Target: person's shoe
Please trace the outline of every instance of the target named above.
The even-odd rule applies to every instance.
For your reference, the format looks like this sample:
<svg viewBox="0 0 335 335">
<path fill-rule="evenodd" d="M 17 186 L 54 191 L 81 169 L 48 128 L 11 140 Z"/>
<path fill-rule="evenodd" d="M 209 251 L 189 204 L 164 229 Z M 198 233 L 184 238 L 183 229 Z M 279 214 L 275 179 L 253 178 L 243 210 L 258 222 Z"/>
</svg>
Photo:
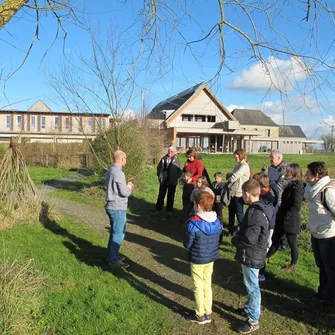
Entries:
<svg viewBox="0 0 335 335">
<path fill-rule="evenodd" d="M 244 325 L 237 329 L 238 333 L 245 334 L 247 334 L 255 331 L 259 329 L 259 323 L 255 323 L 254 321 L 249 318 L 245 323 Z"/>
<path fill-rule="evenodd" d="M 113 264 L 115 263 L 112 263 L 108 264 L 110 268 L 121 268 L 125 269 L 129 267 L 130 265 L 120 260 L 118 260 L 117 263 Z"/>
<path fill-rule="evenodd" d="M 285 272 L 294 272 L 296 269 L 296 265 L 294 264 L 290 264 L 290 265 L 282 270 Z"/>
<path fill-rule="evenodd" d="M 195 313 L 191 313 L 187 318 L 188 321 L 199 324 L 199 325 L 203 325 L 207 323 L 205 316 L 205 315 L 198 317 Z"/>
<path fill-rule="evenodd" d="M 259 282 L 264 282 L 265 280 L 265 275 L 263 274 L 259 274 L 258 278 Z"/>
<path fill-rule="evenodd" d="M 211 314 L 205 314 L 205 319 L 207 324 L 210 323 L 211 323 Z"/>
<path fill-rule="evenodd" d="M 124 256 L 118 256 L 118 261 L 124 262 L 123 261 L 127 258 Z"/>
</svg>

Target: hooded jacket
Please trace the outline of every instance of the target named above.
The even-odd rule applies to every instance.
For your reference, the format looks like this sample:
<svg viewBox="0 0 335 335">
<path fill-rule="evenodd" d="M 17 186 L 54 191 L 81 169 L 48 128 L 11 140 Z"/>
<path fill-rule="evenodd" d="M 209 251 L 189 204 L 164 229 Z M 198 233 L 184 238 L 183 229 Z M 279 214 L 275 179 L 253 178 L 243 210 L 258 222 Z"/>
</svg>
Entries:
<svg viewBox="0 0 335 335">
<path fill-rule="evenodd" d="M 185 248 L 189 249 L 189 261 L 196 264 L 206 264 L 214 261 L 218 258 L 219 240 L 222 229 L 220 222 L 215 212 L 211 211 L 212 212 L 198 212 L 189 219 L 187 228 L 184 236 L 183 243 Z"/>
<path fill-rule="evenodd" d="M 269 228 L 269 223 L 273 214 L 273 208 L 272 204 L 265 204 L 261 201 L 256 201 L 258 202 L 251 203 L 245 214 L 240 231 L 237 232 L 232 239 L 232 243 L 236 248 L 235 259 L 242 264 L 252 268 L 260 269 L 264 268 L 267 250 L 267 243 Z"/>
</svg>

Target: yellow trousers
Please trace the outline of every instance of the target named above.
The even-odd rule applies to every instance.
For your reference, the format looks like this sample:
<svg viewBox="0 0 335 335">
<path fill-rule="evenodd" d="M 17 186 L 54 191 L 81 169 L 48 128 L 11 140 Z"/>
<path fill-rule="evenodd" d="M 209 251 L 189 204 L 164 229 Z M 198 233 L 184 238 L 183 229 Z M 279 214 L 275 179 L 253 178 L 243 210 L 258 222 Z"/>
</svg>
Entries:
<svg viewBox="0 0 335 335">
<path fill-rule="evenodd" d="M 199 318 L 205 314 L 212 314 L 212 278 L 213 268 L 214 262 L 206 264 L 199 264 L 191 263 L 191 275 L 193 280 L 194 288 L 194 294 L 196 306 L 195 309 L 196 314 Z"/>
</svg>

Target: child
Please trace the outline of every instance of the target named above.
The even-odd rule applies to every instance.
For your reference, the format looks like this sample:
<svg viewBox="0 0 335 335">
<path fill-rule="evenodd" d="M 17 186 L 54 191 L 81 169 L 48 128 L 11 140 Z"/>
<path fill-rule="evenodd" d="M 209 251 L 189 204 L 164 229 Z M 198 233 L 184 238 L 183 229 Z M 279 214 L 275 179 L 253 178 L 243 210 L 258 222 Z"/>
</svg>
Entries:
<svg viewBox="0 0 335 335">
<path fill-rule="evenodd" d="M 214 192 L 208 187 L 208 183 L 206 177 L 202 176 L 200 176 L 197 180 L 196 184 L 196 188 L 192 191 L 190 199 L 192 203 L 194 203 L 196 195 L 202 192 L 206 192 L 211 194 L 213 198 L 215 197 Z"/>
<path fill-rule="evenodd" d="M 212 291 L 211 282 L 214 262 L 218 257 L 219 239 L 222 227 L 216 213 L 212 210 L 214 199 L 212 195 L 206 192 L 196 194 L 194 207 L 195 215 L 190 218 L 184 237 L 183 244 L 189 251 L 189 259 L 191 267 L 191 274 L 194 286 L 194 294 L 196 307 L 195 312 L 188 317 L 189 321 L 199 324 L 211 323 L 212 303 Z"/>
<path fill-rule="evenodd" d="M 182 197 L 183 209 L 183 219 L 185 223 L 188 219 L 192 209 L 193 204 L 190 198 L 193 190 L 194 190 L 194 184 L 192 180 L 192 174 L 189 170 L 184 173 L 184 181 Z"/>
<path fill-rule="evenodd" d="M 222 180 L 222 174 L 221 172 L 217 172 L 214 174 L 215 182 L 213 182 L 212 187 L 214 191 L 215 196 L 214 209 L 217 214 L 217 215 L 220 220 L 220 221 L 222 225 L 222 221 L 223 215 L 222 216 L 223 206 L 221 200 L 221 193 L 225 183 Z"/>
<path fill-rule="evenodd" d="M 276 195 L 275 191 L 270 187 L 270 183 L 269 178 L 267 174 L 267 171 L 263 171 L 265 172 L 258 173 L 253 176 L 253 179 L 257 180 L 259 182 L 261 189 L 260 199 L 264 204 L 269 205 L 275 207 L 277 203 L 278 195 Z M 272 238 L 275 221 L 275 218 L 272 216 L 270 219 L 269 231 L 267 243 L 267 251 L 268 251 L 271 245 L 271 238 Z M 259 272 L 259 281 L 265 281 L 265 265 Z"/>
<path fill-rule="evenodd" d="M 240 313 L 246 316 L 246 320 L 244 325 L 238 329 L 238 333 L 246 334 L 255 331 L 259 328 L 259 324 L 261 300 L 261 295 L 258 277 L 259 273 L 259 269 L 263 268 L 265 264 L 269 222 L 273 213 L 273 206 L 267 206 L 259 199 L 261 191 L 260 185 L 256 180 L 252 179 L 245 182 L 242 186 L 242 194 L 244 202 L 249 205 L 242 222 L 241 229 L 232 237 L 232 243 L 236 248 L 236 252 L 235 259 L 241 263 L 243 275 L 243 281 L 246 287 L 248 294 L 248 299 L 243 308 L 237 309 Z"/>
</svg>

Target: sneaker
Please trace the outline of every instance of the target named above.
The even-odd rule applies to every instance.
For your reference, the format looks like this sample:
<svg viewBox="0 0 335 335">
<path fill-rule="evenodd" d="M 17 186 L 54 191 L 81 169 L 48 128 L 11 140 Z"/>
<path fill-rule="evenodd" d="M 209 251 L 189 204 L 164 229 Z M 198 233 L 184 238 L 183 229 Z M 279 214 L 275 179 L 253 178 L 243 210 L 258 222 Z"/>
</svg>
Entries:
<svg viewBox="0 0 335 335">
<path fill-rule="evenodd" d="M 108 264 L 110 268 L 121 268 L 125 269 L 129 267 L 130 265 L 126 263 L 125 263 L 122 261 L 118 260 L 117 263 L 113 264 L 114 263 Z"/>
<path fill-rule="evenodd" d="M 211 314 L 205 314 L 205 317 L 206 323 L 211 323 Z"/>
<path fill-rule="evenodd" d="M 294 264 L 290 264 L 290 265 L 282 270 L 285 272 L 294 272 L 296 269 L 296 265 Z"/>
<path fill-rule="evenodd" d="M 255 331 L 259 329 L 259 323 L 255 323 L 254 321 L 249 318 L 245 323 L 244 325 L 237 329 L 238 333 L 245 334 L 247 334 Z"/>
<path fill-rule="evenodd" d="M 265 280 L 265 275 L 263 274 L 259 274 L 258 279 L 260 282 L 264 282 Z"/>
<path fill-rule="evenodd" d="M 205 315 L 198 317 L 195 313 L 191 313 L 193 314 L 190 314 L 187 318 L 188 321 L 196 323 L 200 325 L 203 325 L 207 323 Z"/>
<path fill-rule="evenodd" d="M 118 256 L 118 260 L 122 262 L 127 258 L 124 256 Z"/>
</svg>

